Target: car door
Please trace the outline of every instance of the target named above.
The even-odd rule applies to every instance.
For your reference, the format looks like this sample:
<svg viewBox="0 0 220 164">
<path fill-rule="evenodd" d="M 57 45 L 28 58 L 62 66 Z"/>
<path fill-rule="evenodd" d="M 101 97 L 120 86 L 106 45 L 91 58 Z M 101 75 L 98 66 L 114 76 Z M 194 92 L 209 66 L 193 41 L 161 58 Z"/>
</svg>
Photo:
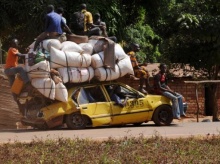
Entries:
<svg viewBox="0 0 220 164">
<path fill-rule="evenodd" d="M 124 124 L 131 123 L 142 122 L 146 121 L 149 117 L 148 114 L 150 110 L 151 112 L 150 106 L 146 100 L 145 96 L 144 96 L 135 90 L 131 88 L 124 86 L 120 85 L 121 91 L 121 95 L 119 94 L 120 97 L 122 102 L 125 100 L 125 97 L 129 97 L 128 98 L 126 105 L 123 107 L 120 106 L 113 101 L 110 102 L 110 103 L 112 107 L 112 124 Z M 108 85 L 106 85 L 106 88 L 108 88 Z M 111 100 L 111 95 L 109 95 L 109 96 Z M 120 84 L 113 84 L 115 85 L 119 85 Z M 120 96 L 123 95 L 125 96 Z"/>
<path fill-rule="evenodd" d="M 93 86 L 83 87 L 77 88 L 79 89 L 74 92 L 78 92 L 78 95 L 75 97 L 75 101 L 80 109 L 81 113 L 82 114 L 86 115 L 91 119 L 93 127 L 94 126 L 96 126 L 107 125 L 111 123 L 111 115 L 110 102 L 106 101 L 106 97 L 103 92 L 103 91 L 99 85 L 97 86 Z"/>
</svg>

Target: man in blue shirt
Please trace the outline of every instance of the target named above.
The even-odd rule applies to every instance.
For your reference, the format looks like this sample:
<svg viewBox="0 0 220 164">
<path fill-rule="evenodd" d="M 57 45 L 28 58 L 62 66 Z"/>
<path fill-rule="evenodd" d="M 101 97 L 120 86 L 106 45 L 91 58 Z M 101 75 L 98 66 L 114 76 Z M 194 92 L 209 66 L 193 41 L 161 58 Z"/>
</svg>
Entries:
<svg viewBox="0 0 220 164">
<path fill-rule="evenodd" d="M 57 39 L 63 34 L 62 27 L 66 27 L 64 28 L 68 31 L 67 32 L 71 34 L 72 33 L 70 29 L 63 20 L 61 15 L 60 15 L 55 12 L 54 11 L 54 6 L 52 5 L 48 5 L 47 9 L 47 13 L 48 13 L 46 16 L 45 27 L 45 31 L 38 36 L 35 43 L 34 47 L 34 51 L 35 51 L 40 42 L 44 40 L 45 39 Z"/>
</svg>

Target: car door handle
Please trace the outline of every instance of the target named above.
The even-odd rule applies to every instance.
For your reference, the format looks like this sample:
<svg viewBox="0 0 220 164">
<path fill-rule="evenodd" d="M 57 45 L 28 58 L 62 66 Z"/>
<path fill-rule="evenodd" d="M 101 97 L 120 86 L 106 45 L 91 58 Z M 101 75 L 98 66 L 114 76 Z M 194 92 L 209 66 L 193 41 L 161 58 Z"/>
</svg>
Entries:
<svg viewBox="0 0 220 164">
<path fill-rule="evenodd" d="M 82 107 L 82 109 L 87 109 L 87 107 Z"/>
</svg>

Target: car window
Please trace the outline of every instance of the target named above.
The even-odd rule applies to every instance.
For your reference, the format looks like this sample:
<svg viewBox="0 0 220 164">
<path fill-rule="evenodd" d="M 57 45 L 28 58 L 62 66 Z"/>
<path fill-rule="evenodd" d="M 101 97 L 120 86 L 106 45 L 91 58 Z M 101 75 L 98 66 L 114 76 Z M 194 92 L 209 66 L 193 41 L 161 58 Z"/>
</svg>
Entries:
<svg viewBox="0 0 220 164">
<path fill-rule="evenodd" d="M 73 99 L 75 104 L 79 105 L 80 104 L 85 104 L 89 102 L 86 96 L 86 94 L 84 88 L 80 88 L 76 89 L 73 93 L 72 98 Z"/>
<path fill-rule="evenodd" d="M 106 100 L 102 90 L 100 87 L 101 86 L 95 86 L 91 87 L 86 87 L 85 90 L 87 94 L 88 101 L 91 103 L 96 102 L 106 102 Z"/>
<path fill-rule="evenodd" d="M 79 105 L 91 103 L 102 102 L 106 102 L 105 96 L 104 95 L 100 87 L 101 86 L 96 86 L 92 87 L 82 87 L 78 89 L 73 92 L 72 98 L 77 105 Z"/>
<path fill-rule="evenodd" d="M 109 95 L 111 95 L 112 89 L 113 88 L 114 88 L 118 91 L 116 91 L 118 96 L 123 99 L 124 98 L 126 97 L 131 98 L 138 98 L 143 97 L 137 93 L 139 92 L 136 92 L 125 87 L 117 84 L 112 84 L 110 85 L 105 85 L 105 87 Z"/>
</svg>

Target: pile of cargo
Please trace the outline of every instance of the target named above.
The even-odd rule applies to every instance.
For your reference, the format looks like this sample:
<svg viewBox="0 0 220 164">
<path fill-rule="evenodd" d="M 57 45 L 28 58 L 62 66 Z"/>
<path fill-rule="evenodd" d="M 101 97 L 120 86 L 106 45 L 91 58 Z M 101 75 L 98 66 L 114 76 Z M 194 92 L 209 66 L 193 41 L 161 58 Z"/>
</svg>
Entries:
<svg viewBox="0 0 220 164">
<path fill-rule="evenodd" d="M 88 42 L 81 43 L 77 43 L 72 41 L 66 41 L 61 43 L 58 39 L 51 39 L 45 40 L 40 44 L 39 48 L 33 56 L 33 48 L 34 42 L 29 47 L 30 49 L 28 54 L 26 54 L 25 61 L 25 69 L 27 72 L 33 86 L 41 93 L 46 97 L 51 99 L 55 99 L 61 101 L 66 102 L 68 98 L 68 94 L 65 85 L 67 83 L 75 83 L 88 82 L 93 79 L 97 79 L 99 81 L 108 81 L 115 80 L 127 74 L 133 74 L 133 69 L 131 64 L 130 59 L 119 44 L 111 42 L 111 50 L 106 49 L 108 46 L 109 40 L 104 38 L 100 39 L 89 39 Z M 110 60 L 110 66 L 108 64 Z"/>
</svg>

